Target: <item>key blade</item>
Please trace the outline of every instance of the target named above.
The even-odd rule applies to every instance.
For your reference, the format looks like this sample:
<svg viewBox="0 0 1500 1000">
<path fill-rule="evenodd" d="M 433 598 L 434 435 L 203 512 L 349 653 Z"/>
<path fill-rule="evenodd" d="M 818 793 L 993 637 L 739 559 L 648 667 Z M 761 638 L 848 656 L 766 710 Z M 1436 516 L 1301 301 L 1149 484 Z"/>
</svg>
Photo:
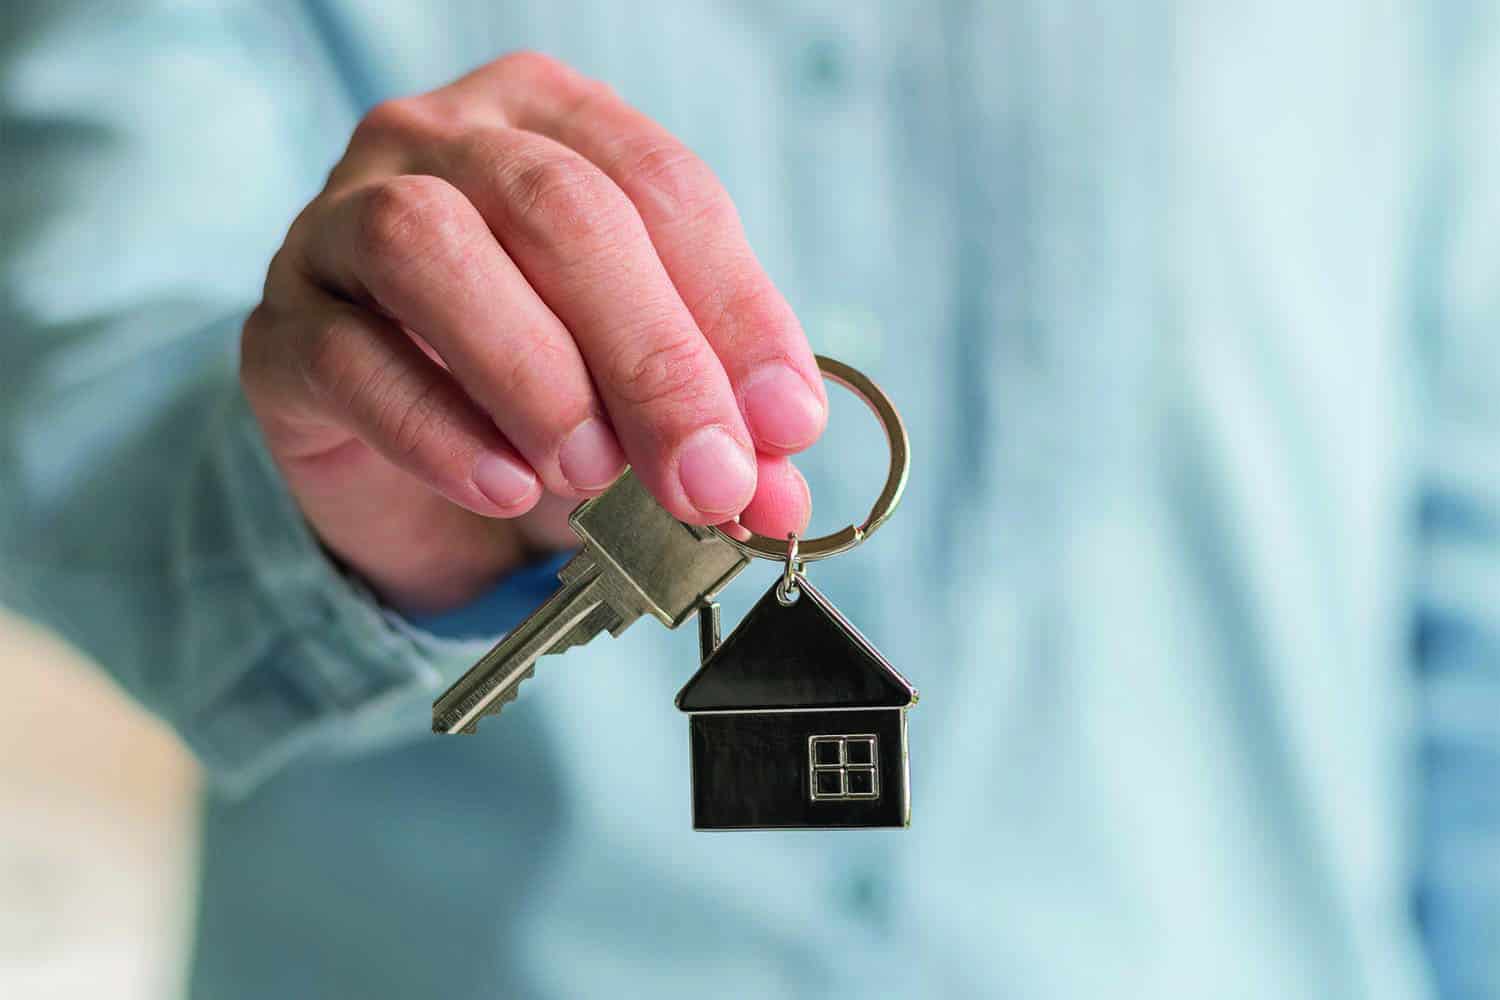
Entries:
<svg viewBox="0 0 1500 1000">
<path fill-rule="evenodd" d="M 577 624 L 561 636 L 545 650 L 546 655 L 557 655 L 577 646 L 583 645 L 602 633 L 606 632 L 617 633 L 627 623 L 624 617 L 605 600 Z"/>
<path fill-rule="evenodd" d="M 520 683 L 532 674 L 535 662 L 584 621 L 603 603 L 598 567 L 590 562 L 583 573 L 570 574 L 557 592 L 522 622 L 456 682 L 434 703 L 432 729 L 437 734 L 472 733 L 479 718 L 494 711 L 513 698 Z"/>
<path fill-rule="evenodd" d="M 498 715 L 504 706 L 516 700 L 521 683 L 535 675 L 535 663 L 516 677 L 515 681 L 507 686 L 501 694 L 490 702 L 460 733 L 473 735 L 477 730 L 479 720 L 490 715 Z"/>
<path fill-rule="evenodd" d="M 531 675 L 538 657 L 579 646 L 605 631 L 617 637 L 646 612 L 669 628 L 676 628 L 692 616 L 750 562 L 747 557 L 706 529 L 682 524 L 658 504 L 632 472 L 626 472 L 603 493 L 580 504 L 568 519 L 584 547 L 559 573 L 562 586 L 553 597 L 518 626 L 434 703 L 432 729 L 438 734 L 473 733 L 482 717 L 495 713 L 516 696 L 517 686 Z"/>
</svg>

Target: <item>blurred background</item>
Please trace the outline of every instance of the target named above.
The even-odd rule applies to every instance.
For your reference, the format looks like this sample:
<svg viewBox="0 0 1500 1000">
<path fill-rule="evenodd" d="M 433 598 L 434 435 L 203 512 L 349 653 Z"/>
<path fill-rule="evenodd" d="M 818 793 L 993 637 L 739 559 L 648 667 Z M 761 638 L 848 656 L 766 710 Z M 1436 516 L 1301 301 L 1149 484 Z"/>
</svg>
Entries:
<svg viewBox="0 0 1500 1000">
<path fill-rule="evenodd" d="M 172 734 L 115 689 L 105 676 L 55 638 L 0 611 L 0 672 L 9 688 L 0 702 L 0 997 L 30 1000 L 69 1000 L 107 996 L 112 1000 L 158 1000 L 180 994 L 191 923 L 195 864 L 197 774 L 193 762 Z"/>
<path fill-rule="evenodd" d="M 1499 997 L 1500 865 L 1497 450 L 1500 23 L 1479 4 L 896 4 L 431 4 L 34 0 L 0 5 L 0 272 L 0 585 L 14 534 L 38 565 L 57 570 L 33 603 L 162 706 L 196 681 L 191 656 L 163 665 L 160 649 L 196 650 L 237 709 L 194 744 L 222 751 L 265 701 L 309 733 L 346 703 L 332 681 L 217 677 L 214 657 L 265 591 L 341 622 L 345 595 L 315 590 L 333 572 L 308 544 L 262 589 L 216 571 L 241 538 L 277 540 L 239 477 L 208 475 L 192 495 L 198 576 L 170 577 L 142 520 L 166 508 L 149 469 L 181 465 L 171 429 L 195 440 L 199 388 L 185 373 L 219 370 L 288 221 L 317 189 L 359 113 L 378 97 L 423 91 L 509 47 L 538 47 L 609 81 L 701 151 L 735 194 L 756 246 L 820 349 L 879 377 L 908 417 L 919 465 L 900 516 L 861 557 L 819 565 L 817 582 L 924 691 L 911 754 L 921 819 L 898 839 L 695 838 L 688 828 L 683 723 L 671 705 L 695 640 L 643 625 L 538 673 L 514 718 L 475 741 L 403 743 L 399 725 L 351 733 L 358 756 L 310 755 L 242 803 L 201 796 L 202 776 L 173 736 L 52 635 L 0 613 L 0 999 L 178 997 L 198 912 L 210 998 L 422 996 L 452 953 L 553 996 L 713 996 L 703 983 L 794 983 L 815 996 L 893 995 L 906 975 L 933 996 L 1189 997 L 1430 998 L 1430 971 L 1447 975 L 1446 998 Z M 807 460 L 820 533 L 865 510 L 886 454 L 857 401 L 835 392 L 831 435 Z M 218 757 L 280 763 L 284 732 Z M 768 580 L 748 574 L 724 606 L 733 622 Z"/>
</svg>

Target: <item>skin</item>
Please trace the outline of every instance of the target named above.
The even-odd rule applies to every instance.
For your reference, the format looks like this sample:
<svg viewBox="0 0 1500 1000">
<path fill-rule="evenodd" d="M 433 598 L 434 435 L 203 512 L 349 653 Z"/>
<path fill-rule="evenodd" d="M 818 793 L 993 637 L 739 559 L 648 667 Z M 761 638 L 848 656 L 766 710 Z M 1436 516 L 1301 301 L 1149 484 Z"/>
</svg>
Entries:
<svg viewBox="0 0 1500 1000">
<path fill-rule="evenodd" d="M 539 54 L 507 55 L 438 91 L 381 104 L 362 120 L 323 191 L 299 214 L 268 270 L 262 301 L 246 322 L 241 341 L 241 385 L 289 488 L 325 547 L 399 610 L 427 613 L 461 605 L 530 557 L 575 543 L 564 518 L 578 500 L 600 493 L 629 463 L 668 512 L 691 524 L 740 522 L 774 538 L 803 529 L 811 508 L 806 484 L 787 457 L 816 441 L 826 421 L 827 396 L 798 320 L 749 249 L 732 202 L 710 170 L 682 144 L 603 85 Z"/>
</svg>

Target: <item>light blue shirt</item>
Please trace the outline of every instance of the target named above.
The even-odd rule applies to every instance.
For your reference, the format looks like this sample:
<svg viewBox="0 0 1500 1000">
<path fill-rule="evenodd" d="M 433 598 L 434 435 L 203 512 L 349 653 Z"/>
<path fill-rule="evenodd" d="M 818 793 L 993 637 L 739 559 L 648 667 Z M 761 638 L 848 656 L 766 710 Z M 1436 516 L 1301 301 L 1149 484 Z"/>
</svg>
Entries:
<svg viewBox="0 0 1500 1000">
<path fill-rule="evenodd" d="M 548 3 L 203 0 L 10 1 L 0 27 L 0 599 L 68 636 L 181 733 L 217 780 L 206 805 L 195 997 L 775 996 L 1405 998 L 1500 996 L 1500 26 L 1487 4 L 941 2 Z M 425 90 L 515 47 L 541 48 L 603 78 L 701 152 L 735 196 L 755 247 L 802 317 L 815 346 L 882 381 L 909 421 L 916 464 L 904 508 L 868 546 L 813 568 L 813 579 L 923 692 L 910 717 L 914 824 L 907 832 L 696 834 L 690 831 L 687 725 L 671 698 L 696 664 L 695 636 L 644 624 L 543 665 L 516 703 L 469 740 L 428 736 L 428 702 L 548 588 L 533 570 L 508 581 L 468 623 L 400 621 L 326 561 L 275 473 L 234 381 L 236 335 L 290 218 L 316 192 L 362 110 L 381 97 Z M 869 415 L 837 391 L 830 434 L 806 460 L 818 532 L 864 516 L 886 457 Z M 774 578 L 769 563 L 746 573 L 726 595 L 730 623 Z"/>
</svg>

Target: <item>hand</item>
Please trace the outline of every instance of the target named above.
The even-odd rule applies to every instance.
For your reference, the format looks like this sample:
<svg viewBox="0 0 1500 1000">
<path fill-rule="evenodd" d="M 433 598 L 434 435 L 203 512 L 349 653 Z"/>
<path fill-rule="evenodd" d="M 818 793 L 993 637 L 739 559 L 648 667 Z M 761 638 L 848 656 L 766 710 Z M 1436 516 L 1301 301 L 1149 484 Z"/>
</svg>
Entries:
<svg viewBox="0 0 1500 1000">
<path fill-rule="evenodd" d="M 542 55 L 506 55 L 441 90 L 379 105 L 362 121 L 324 189 L 299 215 L 269 269 L 263 297 L 242 335 L 241 384 L 293 494 L 325 545 L 401 610 L 436 611 L 470 599 L 531 552 L 571 543 L 562 516 L 577 500 L 601 492 L 629 463 L 664 507 L 681 520 L 703 524 L 733 519 L 774 536 L 803 528 L 810 506 L 806 485 L 786 457 L 816 440 L 826 420 L 826 398 L 814 358 L 797 321 L 747 245 L 734 206 L 709 169 L 670 134 L 601 85 Z"/>
</svg>

